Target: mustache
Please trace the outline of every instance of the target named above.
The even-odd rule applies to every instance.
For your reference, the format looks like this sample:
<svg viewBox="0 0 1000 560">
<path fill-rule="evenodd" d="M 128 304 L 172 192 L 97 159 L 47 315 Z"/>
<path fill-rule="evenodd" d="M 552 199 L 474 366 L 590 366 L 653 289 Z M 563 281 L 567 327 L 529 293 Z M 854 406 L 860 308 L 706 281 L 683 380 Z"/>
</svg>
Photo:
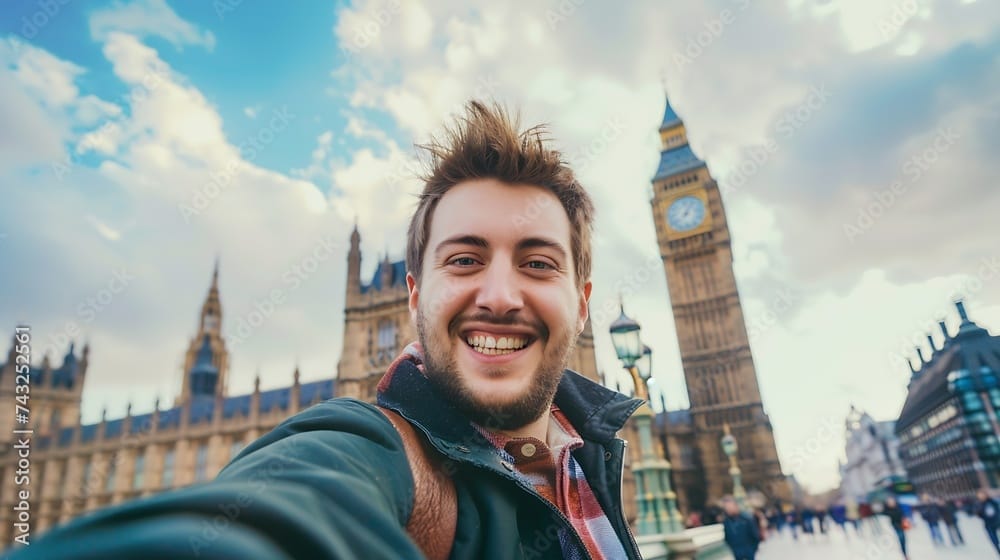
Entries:
<svg viewBox="0 0 1000 560">
<path fill-rule="evenodd" d="M 460 315 L 454 318 L 449 324 L 449 331 L 452 336 L 457 336 L 462 325 L 466 323 L 473 322 L 502 327 L 508 327 L 515 326 L 527 328 L 537 333 L 540 338 L 547 339 L 549 335 L 548 329 L 542 322 L 537 320 L 533 321 L 516 314 L 498 315 L 485 311 Z"/>
</svg>

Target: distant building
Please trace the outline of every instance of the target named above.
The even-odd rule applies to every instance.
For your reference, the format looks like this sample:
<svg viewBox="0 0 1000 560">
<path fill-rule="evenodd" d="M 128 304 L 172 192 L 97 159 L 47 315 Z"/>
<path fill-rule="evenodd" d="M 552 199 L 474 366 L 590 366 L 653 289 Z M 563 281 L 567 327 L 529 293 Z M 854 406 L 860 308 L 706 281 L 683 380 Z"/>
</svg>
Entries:
<svg viewBox="0 0 1000 560">
<path fill-rule="evenodd" d="M 875 421 L 868 413 L 860 411 L 852 405 L 845 423 L 846 433 L 846 463 L 841 465 L 841 475 L 842 479 L 841 492 L 842 497 L 860 503 L 867 501 L 867 496 L 893 477 L 907 477 L 899 453 L 899 440 L 895 434 L 895 421 Z"/>
<path fill-rule="evenodd" d="M 941 347 L 936 346 L 932 337 L 928 335 L 931 351 L 927 357 L 918 347 L 919 367 L 910 364 L 912 375 L 906 400 L 896 424 L 895 432 L 900 440 L 900 456 L 918 493 L 928 493 L 948 499 L 969 497 L 979 488 L 1000 488 L 1000 382 L 1000 336 L 992 335 L 969 318 L 962 302 L 956 302 L 961 322 L 957 333 L 951 337 L 943 321 L 939 323 L 945 341 Z"/>
</svg>

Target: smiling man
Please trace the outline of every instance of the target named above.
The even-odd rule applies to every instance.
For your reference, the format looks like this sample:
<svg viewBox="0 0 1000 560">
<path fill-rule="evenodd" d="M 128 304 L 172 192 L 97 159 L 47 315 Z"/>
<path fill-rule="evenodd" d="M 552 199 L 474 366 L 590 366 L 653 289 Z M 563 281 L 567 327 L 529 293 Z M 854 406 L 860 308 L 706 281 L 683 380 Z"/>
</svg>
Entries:
<svg viewBox="0 0 1000 560">
<path fill-rule="evenodd" d="M 471 101 L 463 118 L 427 147 L 431 168 L 408 232 L 407 253 L 409 308 L 420 335 L 392 364 L 378 385 L 378 407 L 352 399 L 333 399 L 294 416 L 244 450 L 211 482 L 105 510 L 55 530 L 13 558 L 129 557 L 443 559 L 639 559 L 639 554 L 622 512 L 620 493 L 625 444 L 614 436 L 640 403 L 563 369 L 589 314 L 593 203 L 558 153 L 545 144 L 540 126 L 522 132 L 501 108 Z"/>
</svg>

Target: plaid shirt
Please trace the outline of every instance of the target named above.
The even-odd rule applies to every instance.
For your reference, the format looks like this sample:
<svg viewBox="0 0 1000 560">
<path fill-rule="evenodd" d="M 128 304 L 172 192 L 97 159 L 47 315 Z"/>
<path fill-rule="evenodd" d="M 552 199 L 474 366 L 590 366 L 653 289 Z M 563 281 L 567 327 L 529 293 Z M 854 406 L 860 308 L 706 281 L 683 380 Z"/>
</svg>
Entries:
<svg viewBox="0 0 1000 560">
<path fill-rule="evenodd" d="M 512 465 L 516 472 L 527 482 L 533 485 L 537 492 L 565 515 L 586 547 L 586 552 L 580 550 L 565 529 L 560 529 L 559 539 L 564 558 L 571 560 L 583 560 L 588 557 L 597 560 L 626 558 L 626 553 L 611 524 L 596 498 L 580 466 L 572 455 L 573 450 L 583 446 L 583 441 L 564 414 L 553 403 L 550 416 L 550 422 L 545 443 L 533 438 L 511 438 L 474 425 L 478 431 L 492 443 L 503 460 Z"/>
</svg>

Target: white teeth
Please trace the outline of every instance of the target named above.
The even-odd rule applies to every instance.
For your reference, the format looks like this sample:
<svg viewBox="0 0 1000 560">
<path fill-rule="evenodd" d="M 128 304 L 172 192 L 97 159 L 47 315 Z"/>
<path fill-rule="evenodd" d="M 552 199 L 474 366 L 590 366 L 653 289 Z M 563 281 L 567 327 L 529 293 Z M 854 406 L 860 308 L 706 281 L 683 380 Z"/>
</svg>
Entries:
<svg viewBox="0 0 1000 560">
<path fill-rule="evenodd" d="M 467 337 L 467 343 L 478 352 L 487 355 L 495 355 L 508 354 L 516 350 L 523 348 L 527 343 L 527 339 L 523 337 L 514 337 L 508 336 L 496 338 L 491 336 L 478 335 Z"/>
</svg>

